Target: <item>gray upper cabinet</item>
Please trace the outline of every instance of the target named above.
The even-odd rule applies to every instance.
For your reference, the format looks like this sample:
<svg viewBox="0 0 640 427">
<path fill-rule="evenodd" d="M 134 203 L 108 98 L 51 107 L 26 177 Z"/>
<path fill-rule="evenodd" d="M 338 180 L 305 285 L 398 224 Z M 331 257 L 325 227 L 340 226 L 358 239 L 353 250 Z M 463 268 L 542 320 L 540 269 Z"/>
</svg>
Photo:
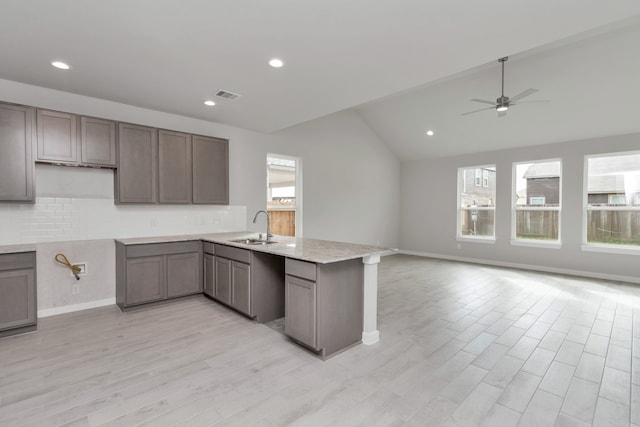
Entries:
<svg viewBox="0 0 640 427">
<path fill-rule="evenodd" d="M 160 130 L 158 135 L 159 149 L 159 202 L 162 203 L 186 204 L 191 203 L 192 185 L 192 156 L 191 135 L 189 134 Z"/>
<path fill-rule="evenodd" d="M 34 110 L 29 107 L 19 106 L 8 104 L 0 104 L 0 201 L 15 202 L 34 202 L 34 170 L 33 139 L 35 135 L 34 122 Z"/>
<path fill-rule="evenodd" d="M 116 203 L 157 203 L 157 153 L 158 149 L 157 136 L 157 129 L 128 124 L 118 123 L 119 138 L 118 149 L 118 170 L 116 176 Z"/>
<path fill-rule="evenodd" d="M 0 337 L 35 330 L 37 321 L 36 308 L 36 256 L 35 252 L 0 254 Z"/>
<path fill-rule="evenodd" d="M 197 204 L 229 204 L 228 159 L 228 140 L 201 136 L 197 135 L 192 135 L 193 171 L 193 194 L 192 203 Z"/>
<path fill-rule="evenodd" d="M 76 116 L 72 114 L 62 112 L 43 110 L 37 110 L 37 131 L 38 135 L 37 142 L 37 159 L 44 161 L 67 162 L 77 162 L 77 125 Z"/>
<path fill-rule="evenodd" d="M 112 167 L 116 167 L 116 126 L 115 122 L 101 119 L 86 117 L 80 117 L 81 162 L 85 164 Z"/>
</svg>

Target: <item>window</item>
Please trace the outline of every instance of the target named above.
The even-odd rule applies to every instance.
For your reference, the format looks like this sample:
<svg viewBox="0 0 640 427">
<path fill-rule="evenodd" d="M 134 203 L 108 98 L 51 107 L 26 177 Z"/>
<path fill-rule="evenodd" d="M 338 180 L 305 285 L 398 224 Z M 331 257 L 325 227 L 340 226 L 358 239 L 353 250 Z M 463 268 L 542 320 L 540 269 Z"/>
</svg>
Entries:
<svg viewBox="0 0 640 427">
<path fill-rule="evenodd" d="M 268 154 L 267 159 L 267 210 L 270 217 L 271 233 L 276 235 L 301 236 L 301 206 L 301 187 L 300 159 L 293 157 L 274 154 Z"/>
<path fill-rule="evenodd" d="M 585 190 L 584 241 L 587 250 L 592 245 L 607 245 L 620 248 L 640 248 L 640 152 L 630 152 L 586 157 L 585 174 Z"/>
<path fill-rule="evenodd" d="M 546 243 L 559 243 L 560 227 L 561 191 L 561 160 L 546 160 L 545 161 L 514 163 L 513 168 L 514 177 L 513 182 L 513 191 L 514 199 L 512 217 L 512 244 L 525 242 L 537 244 Z"/>
<path fill-rule="evenodd" d="M 546 198 L 544 197 L 530 197 L 530 201 L 529 204 L 532 205 L 545 205 L 545 202 Z"/>
<path fill-rule="evenodd" d="M 458 238 L 493 240 L 495 235 L 495 200 L 496 196 L 495 185 L 496 169 L 494 165 L 480 167 L 460 168 L 458 172 L 458 219 L 457 234 Z M 483 184 L 486 176 L 486 185 Z M 472 181 L 475 185 L 469 185 Z"/>
<path fill-rule="evenodd" d="M 626 205 L 626 195 L 624 194 L 610 194 L 609 196 L 609 200 L 608 204 L 611 205 Z"/>
</svg>

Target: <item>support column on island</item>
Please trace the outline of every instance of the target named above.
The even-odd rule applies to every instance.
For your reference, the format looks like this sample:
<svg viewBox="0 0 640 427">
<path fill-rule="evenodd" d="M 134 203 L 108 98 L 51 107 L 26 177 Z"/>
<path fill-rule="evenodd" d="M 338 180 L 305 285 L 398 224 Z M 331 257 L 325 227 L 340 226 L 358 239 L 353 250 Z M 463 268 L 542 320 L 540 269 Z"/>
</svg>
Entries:
<svg viewBox="0 0 640 427">
<path fill-rule="evenodd" d="M 380 255 L 371 255 L 363 257 L 364 269 L 364 296 L 363 325 L 362 342 L 367 345 L 371 345 L 380 341 L 379 332 L 377 328 L 377 287 L 378 283 L 377 276 L 378 265 L 380 261 Z"/>
</svg>

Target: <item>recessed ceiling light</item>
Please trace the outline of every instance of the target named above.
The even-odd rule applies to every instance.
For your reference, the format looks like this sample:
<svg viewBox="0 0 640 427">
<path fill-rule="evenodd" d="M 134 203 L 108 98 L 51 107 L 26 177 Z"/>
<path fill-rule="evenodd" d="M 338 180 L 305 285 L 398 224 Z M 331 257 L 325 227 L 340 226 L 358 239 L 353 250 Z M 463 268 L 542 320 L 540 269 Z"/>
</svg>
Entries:
<svg viewBox="0 0 640 427">
<path fill-rule="evenodd" d="M 59 61 L 53 61 L 52 60 L 51 65 L 59 69 L 66 70 L 70 69 L 70 66 L 67 64 L 63 62 Z"/>
<path fill-rule="evenodd" d="M 217 104 L 213 101 L 211 100 L 208 100 L 204 101 L 204 104 L 208 106 L 214 106 Z"/>
<path fill-rule="evenodd" d="M 269 61 L 269 65 L 274 68 L 279 68 L 283 67 L 284 63 L 281 59 L 275 58 L 274 58 Z"/>
<path fill-rule="evenodd" d="M 434 135 L 434 131 L 432 130 L 427 130 L 426 133 L 427 136 L 432 136 Z"/>
</svg>

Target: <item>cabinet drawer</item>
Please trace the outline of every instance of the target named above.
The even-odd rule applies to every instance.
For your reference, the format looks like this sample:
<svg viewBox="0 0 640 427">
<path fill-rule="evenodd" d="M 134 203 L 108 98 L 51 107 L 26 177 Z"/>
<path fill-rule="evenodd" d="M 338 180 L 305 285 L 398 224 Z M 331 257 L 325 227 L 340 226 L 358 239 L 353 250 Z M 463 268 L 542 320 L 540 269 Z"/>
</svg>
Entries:
<svg viewBox="0 0 640 427">
<path fill-rule="evenodd" d="M 35 252 L 25 252 L 23 253 L 16 253 L 4 254 L 0 255 L 0 271 L 21 269 L 26 268 L 35 268 Z"/>
<path fill-rule="evenodd" d="M 285 268 L 286 274 L 303 278 L 313 281 L 317 280 L 316 279 L 316 265 L 315 263 L 297 260 L 296 259 L 286 258 L 285 263 Z"/>
<path fill-rule="evenodd" d="M 214 245 L 213 243 L 209 242 L 205 242 L 204 241 L 202 242 L 203 248 L 204 253 L 215 254 Z"/>
<path fill-rule="evenodd" d="M 126 257 L 131 258 L 147 256 L 168 255 L 181 253 L 196 252 L 200 251 L 202 246 L 200 241 L 190 241 L 188 242 L 160 243 L 156 244 L 144 244 L 127 246 L 126 251 Z"/>
<path fill-rule="evenodd" d="M 224 245 L 215 244 L 215 255 L 218 256 L 250 264 L 251 260 L 251 254 L 250 250 L 243 249 Z"/>
</svg>

